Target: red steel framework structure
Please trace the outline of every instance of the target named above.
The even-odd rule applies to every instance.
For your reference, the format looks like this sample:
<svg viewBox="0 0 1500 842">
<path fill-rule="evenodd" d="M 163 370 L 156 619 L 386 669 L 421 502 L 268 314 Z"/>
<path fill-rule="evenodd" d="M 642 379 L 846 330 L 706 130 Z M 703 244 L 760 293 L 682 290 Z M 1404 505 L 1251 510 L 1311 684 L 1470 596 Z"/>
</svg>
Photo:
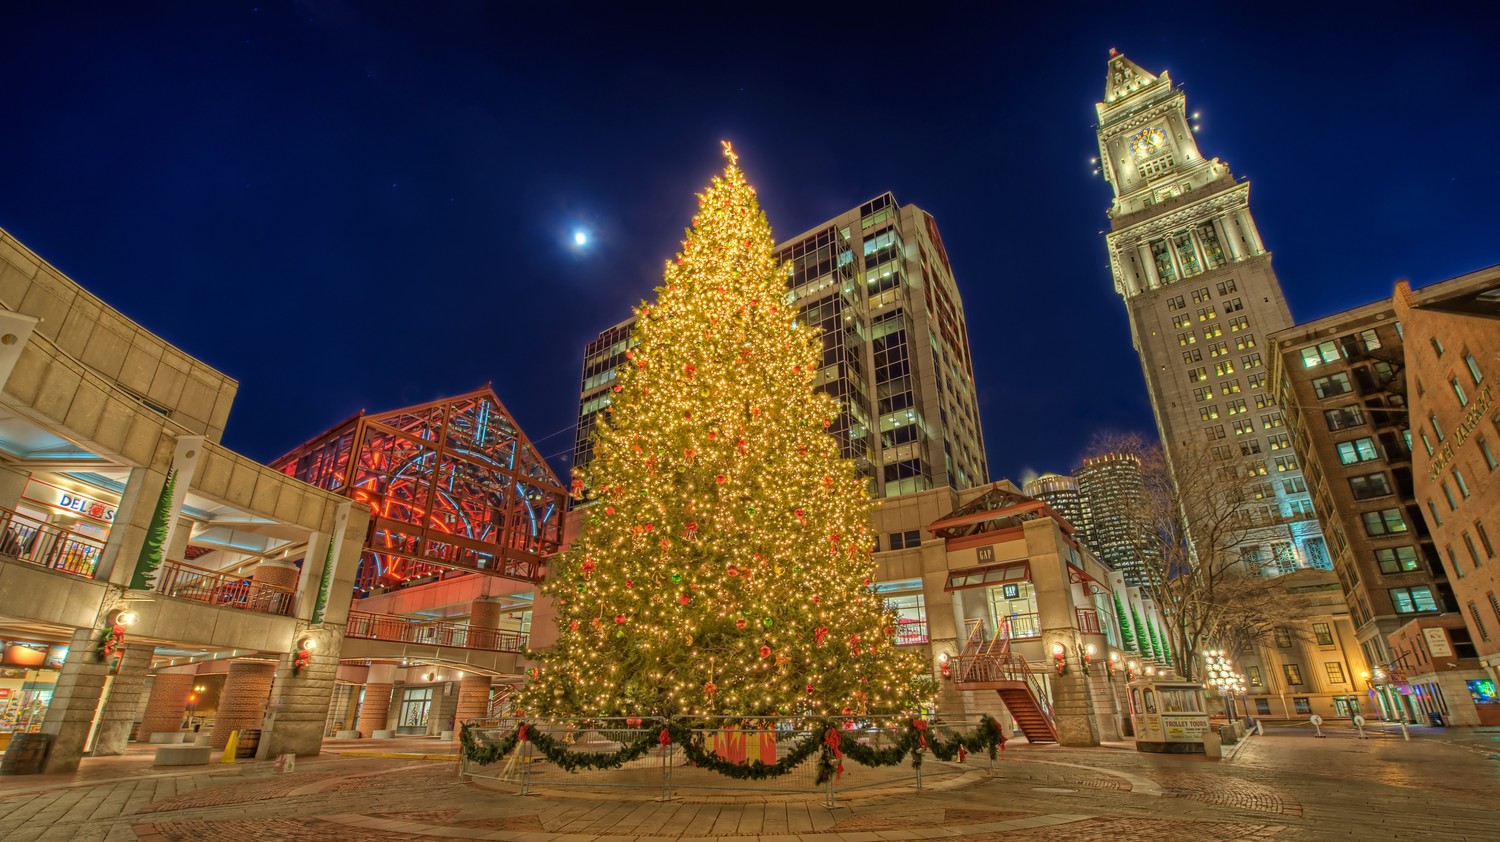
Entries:
<svg viewBox="0 0 1500 842">
<path fill-rule="evenodd" d="M 567 491 L 489 387 L 467 394 L 372 416 L 362 411 L 270 464 L 278 471 L 369 505 L 374 513 L 355 585 L 363 593 L 400 587 L 414 580 L 443 575 L 447 570 L 474 571 L 529 582 L 542 581 L 545 558 L 559 550 Z"/>
</svg>

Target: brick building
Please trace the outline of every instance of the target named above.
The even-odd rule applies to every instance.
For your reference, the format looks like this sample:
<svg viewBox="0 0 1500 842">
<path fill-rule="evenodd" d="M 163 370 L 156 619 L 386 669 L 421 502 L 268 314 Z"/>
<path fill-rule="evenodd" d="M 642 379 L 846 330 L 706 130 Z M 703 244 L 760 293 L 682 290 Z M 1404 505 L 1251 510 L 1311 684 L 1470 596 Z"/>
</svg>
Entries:
<svg viewBox="0 0 1500 842">
<path fill-rule="evenodd" d="M 1496 542 L 1500 540 L 1500 412 L 1493 402 L 1494 380 L 1500 372 L 1500 265 L 1415 290 L 1405 281 L 1398 283 L 1392 300 L 1408 341 L 1406 359 L 1413 437 L 1414 489 L 1442 561 L 1448 568 L 1452 589 L 1485 676 L 1467 681 L 1465 688 L 1480 711 L 1480 722 L 1500 724 L 1500 702 L 1495 693 L 1495 680 L 1500 674 L 1500 560 L 1496 556 Z"/>
</svg>

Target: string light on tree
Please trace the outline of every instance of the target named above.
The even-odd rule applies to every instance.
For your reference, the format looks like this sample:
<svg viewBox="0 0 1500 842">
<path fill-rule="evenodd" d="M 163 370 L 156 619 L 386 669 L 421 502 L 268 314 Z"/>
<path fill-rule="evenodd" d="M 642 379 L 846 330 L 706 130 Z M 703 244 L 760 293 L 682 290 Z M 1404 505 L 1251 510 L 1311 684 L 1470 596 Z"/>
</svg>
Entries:
<svg viewBox="0 0 1500 842">
<path fill-rule="evenodd" d="M 823 346 L 816 332 L 799 325 L 785 286 L 790 268 L 776 263 L 771 229 L 729 143 L 724 144 L 727 166 L 702 195 L 679 254 L 667 264 L 655 301 L 638 306 L 636 344 L 618 371 L 611 404 L 598 420 L 586 484 L 591 500 L 580 536 L 543 587 L 558 605 L 559 642 L 538 657 L 540 669 L 520 701 L 525 713 L 602 715 L 815 714 L 913 709 L 931 692 L 916 657 L 893 646 L 894 618 L 876 596 L 867 488 L 828 431 L 841 409 L 835 399 L 813 390 Z"/>
</svg>

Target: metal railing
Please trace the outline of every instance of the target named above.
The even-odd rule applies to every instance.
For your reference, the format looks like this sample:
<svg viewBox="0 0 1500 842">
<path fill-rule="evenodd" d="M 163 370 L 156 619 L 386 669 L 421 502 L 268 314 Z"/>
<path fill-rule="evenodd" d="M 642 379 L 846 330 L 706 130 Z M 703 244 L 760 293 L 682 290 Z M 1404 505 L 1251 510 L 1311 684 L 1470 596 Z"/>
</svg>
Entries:
<svg viewBox="0 0 1500 842">
<path fill-rule="evenodd" d="M 92 579 L 105 547 L 104 542 L 38 520 L 5 508 L 0 508 L 0 555 L 12 557 L 53 570 Z"/>
<path fill-rule="evenodd" d="M 1030 692 L 1039 708 L 1048 719 L 1055 724 L 1055 718 L 1045 684 L 1022 655 L 1012 652 L 1000 654 L 973 654 L 956 656 L 953 660 L 954 685 L 970 683 L 1014 682 L 1025 686 Z"/>
<path fill-rule="evenodd" d="M 196 567 L 179 561 L 166 561 L 159 570 L 156 590 L 164 595 L 203 602 L 216 606 L 286 616 L 291 616 L 296 596 L 295 589 L 255 582 L 248 578 Z"/>
<path fill-rule="evenodd" d="M 1098 613 L 1096 609 L 1076 608 L 1077 628 L 1081 633 L 1102 634 Z"/>
<path fill-rule="evenodd" d="M 512 653 L 524 652 L 529 636 L 520 633 L 474 627 L 468 624 L 437 621 L 414 621 L 400 616 L 357 612 L 351 612 L 346 625 L 346 637 Z"/>
<path fill-rule="evenodd" d="M 897 622 L 894 641 L 896 645 L 914 645 L 925 644 L 929 642 L 927 621 L 908 620 L 902 619 Z"/>
<path fill-rule="evenodd" d="M 922 767 L 913 767 L 909 756 L 893 767 L 864 767 L 845 754 L 842 773 L 821 784 L 818 780 L 820 750 L 816 750 L 785 774 L 760 780 L 734 778 L 691 765 L 679 745 L 659 743 L 659 735 L 668 722 L 658 717 L 618 718 L 526 719 L 528 733 L 543 734 L 564 745 L 568 753 L 609 754 L 645 738 L 652 744 L 643 755 L 612 769 L 590 769 L 585 766 L 571 772 L 552 762 L 528 741 L 519 741 L 510 753 L 485 766 L 471 760 L 460 750 L 459 778 L 474 778 L 518 786 L 524 796 L 533 786 L 560 787 L 627 788 L 658 790 L 658 800 L 670 800 L 682 790 L 731 790 L 770 793 L 821 794 L 830 807 L 837 791 L 882 786 L 922 789 L 923 777 L 960 774 L 966 769 L 995 767 L 983 752 L 969 755 L 967 763 L 940 761 L 928 751 Z M 690 728 L 694 744 L 728 762 L 776 764 L 808 739 L 824 740 L 821 724 L 809 719 L 763 717 L 712 717 L 694 722 Z M 879 749 L 894 746 L 907 722 L 905 715 L 844 719 L 840 726 L 840 738 Z M 494 745 L 515 732 L 521 720 L 511 718 L 467 723 L 480 746 Z M 937 718 L 928 723 L 928 737 L 941 739 L 953 732 L 972 733 L 980 724 L 979 718 Z"/>
</svg>

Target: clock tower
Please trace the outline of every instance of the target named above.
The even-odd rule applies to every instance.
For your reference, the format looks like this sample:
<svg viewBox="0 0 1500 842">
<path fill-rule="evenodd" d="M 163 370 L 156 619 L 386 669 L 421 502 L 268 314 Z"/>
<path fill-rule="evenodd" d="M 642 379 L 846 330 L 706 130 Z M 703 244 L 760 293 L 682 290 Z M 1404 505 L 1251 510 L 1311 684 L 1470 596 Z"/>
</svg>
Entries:
<svg viewBox="0 0 1500 842">
<path fill-rule="evenodd" d="M 1111 49 L 1103 101 L 1097 104 L 1100 170 L 1115 192 L 1106 242 L 1115 289 L 1124 300 L 1161 440 L 1178 471 L 1189 452 L 1233 463 L 1244 481 L 1256 530 L 1246 551 L 1258 552 L 1283 573 L 1302 567 L 1331 566 L 1281 411 L 1266 380 L 1265 338 L 1294 324 L 1250 211 L 1248 182 L 1236 180 L 1226 163 L 1200 153 L 1183 91 L 1174 86 L 1167 71 L 1155 75 Z"/>
</svg>

